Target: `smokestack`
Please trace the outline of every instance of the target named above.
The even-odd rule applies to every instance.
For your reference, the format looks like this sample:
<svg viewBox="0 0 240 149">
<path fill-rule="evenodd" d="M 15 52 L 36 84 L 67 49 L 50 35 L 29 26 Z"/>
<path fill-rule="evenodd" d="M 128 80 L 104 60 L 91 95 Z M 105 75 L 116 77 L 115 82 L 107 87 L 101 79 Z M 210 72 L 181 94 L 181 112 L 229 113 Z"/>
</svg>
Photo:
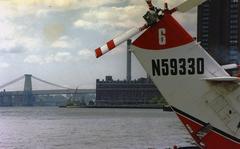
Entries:
<svg viewBox="0 0 240 149">
<path fill-rule="evenodd" d="M 128 39 L 127 42 L 127 81 L 131 81 L 131 52 L 130 47 L 132 42 L 131 39 Z"/>
</svg>

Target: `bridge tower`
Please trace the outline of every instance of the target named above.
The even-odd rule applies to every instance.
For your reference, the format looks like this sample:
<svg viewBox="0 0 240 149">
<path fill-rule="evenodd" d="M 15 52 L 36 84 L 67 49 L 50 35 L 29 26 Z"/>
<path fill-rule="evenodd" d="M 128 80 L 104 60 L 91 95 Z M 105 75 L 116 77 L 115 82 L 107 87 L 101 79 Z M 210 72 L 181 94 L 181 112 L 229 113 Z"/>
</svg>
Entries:
<svg viewBox="0 0 240 149">
<path fill-rule="evenodd" d="M 30 74 L 25 74 L 24 76 L 25 80 L 24 85 L 24 100 L 23 98 L 24 102 L 24 105 L 27 106 L 33 106 L 34 102 L 34 97 L 32 93 L 32 75 Z"/>
<path fill-rule="evenodd" d="M 26 74 L 24 75 L 25 77 L 24 90 L 24 91 L 28 91 L 32 92 L 32 79 L 31 81 L 32 75 L 30 74 Z"/>
</svg>

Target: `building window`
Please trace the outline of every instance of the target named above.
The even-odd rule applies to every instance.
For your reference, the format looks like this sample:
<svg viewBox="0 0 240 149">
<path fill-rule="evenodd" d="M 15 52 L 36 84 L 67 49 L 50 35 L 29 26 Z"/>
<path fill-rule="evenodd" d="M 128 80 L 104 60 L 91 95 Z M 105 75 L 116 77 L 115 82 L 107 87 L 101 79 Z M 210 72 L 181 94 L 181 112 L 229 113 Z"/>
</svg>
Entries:
<svg viewBox="0 0 240 149">
<path fill-rule="evenodd" d="M 239 27 L 236 25 L 230 25 L 230 29 L 237 29 Z"/>
<path fill-rule="evenodd" d="M 238 20 L 230 20 L 230 22 L 231 24 L 238 23 Z"/>
<path fill-rule="evenodd" d="M 236 3 L 238 3 L 238 0 L 231 0 L 231 2 Z"/>
<path fill-rule="evenodd" d="M 234 14 L 230 15 L 230 18 L 233 19 L 237 19 L 238 17 L 238 15 L 237 14 Z"/>
</svg>

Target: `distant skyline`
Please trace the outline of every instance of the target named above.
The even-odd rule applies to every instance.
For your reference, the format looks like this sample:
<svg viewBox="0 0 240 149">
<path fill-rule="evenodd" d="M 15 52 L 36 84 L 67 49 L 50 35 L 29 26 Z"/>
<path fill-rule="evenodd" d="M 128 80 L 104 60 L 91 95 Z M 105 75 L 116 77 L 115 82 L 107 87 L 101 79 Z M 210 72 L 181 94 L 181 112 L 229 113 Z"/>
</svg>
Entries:
<svg viewBox="0 0 240 149">
<path fill-rule="evenodd" d="M 97 47 L 102 46 L 105 42 L 119 34 L 126 31 L 132 27 L 144 22 L 142 16 L 147 12 L 147 6 L 144 0 L 52 0 L 0 0 L 0 26 L 1 30 L 0 37 L 0 85 L 5 83 L 25 74 L 32 74 L 38 77 L 51 82 L 72 88 L 95 88 L 96 79 L 103 79 L 107 75 L 112 75 L 114 79 L 119 79 L 121 80 L 126 78 L 126 42 L 101 58 L 96 60 L 94 51 Z M 197 21 L 196 8 L 184 14 L 178 13 L 173 16 L 194 36 L 196 36 L 197 28 L 196 19 Z M 133 55 L 132 66 L 132 78 L 134 79 L 147 76 L 144 71 Z M 169 0 L 170 9 L 184 1 L 183 0 Z M 157 6 L 163 6 L 163 1 L 153 0 L 153 3 Z"/>
</svg>

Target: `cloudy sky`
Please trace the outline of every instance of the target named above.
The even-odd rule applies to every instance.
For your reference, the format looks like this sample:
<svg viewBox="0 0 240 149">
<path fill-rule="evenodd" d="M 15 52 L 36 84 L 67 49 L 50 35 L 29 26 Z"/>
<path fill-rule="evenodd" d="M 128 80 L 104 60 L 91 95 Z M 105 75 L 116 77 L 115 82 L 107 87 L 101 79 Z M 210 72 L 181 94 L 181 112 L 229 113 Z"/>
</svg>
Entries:
<svg viewBox="0 0 240 149">
<path fill-rule="evenodd" d="M 51 82 L 73 88 L 77 87 L 82 88 L 95 88 L 95 83 L 97 78 L 102 79 L 107 75 L 112 75 L 114 79 L 125 79 L 126 75 L 126 45 L 124 44 L 99 59 L 95 58 L 94 49 L 100 46 L 113 37 L 127 30 L 144 22 L 142 18 L 146 11 L 147 7 L 144 0 L 0 0 L 0 65 L 0 85 L 10 81 L 25 74 L 30 74 Z M 196 34 L 196 9 L 194 9 L 185 14 L 176 14 L 175 16 L 194 37 Z M 132 77 L 137 78 L 145 76 L 145 72 L 134 57 L 132 64 Z M 171 8 L 184 1 L 182 0 L 168 0 Z M 158 6 L 162 6 L 163 2 L 160 0 L 152 0 Z M 35 85 L 33 88 L 37 88 Z"/>
</svg>

